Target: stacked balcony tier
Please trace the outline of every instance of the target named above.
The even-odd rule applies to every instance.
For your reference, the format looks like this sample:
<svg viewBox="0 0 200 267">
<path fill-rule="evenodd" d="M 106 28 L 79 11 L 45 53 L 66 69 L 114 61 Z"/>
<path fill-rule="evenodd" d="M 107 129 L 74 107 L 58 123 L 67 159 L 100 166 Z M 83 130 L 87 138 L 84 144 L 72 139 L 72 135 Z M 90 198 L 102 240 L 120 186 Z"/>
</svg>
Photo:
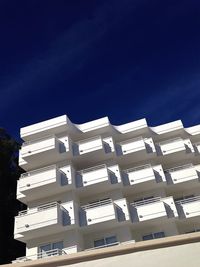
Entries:
<svg viewBox="0 0 200 267">
<path fill-rule="evenodd" d="M 59 194 L 63 192 L 68 192 L 66 191 L 72 190 L 74 181 L 74 174 L 72 166 L 66 166 L 62 168 L 58 168 L 55 164 L 47 167 L 32 171 L 22 174 L 17 184 L 17 199 L 25 203 L 35 200 L 47 197 L 51 195 Z"/>
<path fill-rule="evenodd" d="M 145 223 L 151 225 L 157 224 L 162 222 L 166 222 L 170 219 L 173 218 L 173 219 L 177 217 L 178 216 L 176 206 L 174 202 L 173 197 L 168 197 L 164 198 L 158 197 L 154 197 L 156 198 L 151 198 L 143 200 L 139 200 L 131 203 L 130 206 L 130 211 L 133 225 L 134 224 L 138 224 L 140 227 L 141 223 Z"/>
<path fill-rule="evenodd" d="M 100 230 L 108 228 L 111 228 L 115 226 L 118 226 L 120 222 L 122 222 L 129 221 L 129 217 L 128 206 L 126 200 L 127 199 L 121 199 L 114 201 L 108 198 L 109 199 L 104 199 L 90 203 L 86 205 L 81 206 L 79 213 L 79 215 L 80 225 L 83 230 L 87 231 L 96 229 Z"/>
<path fill-rule="evenodd" d="M 53 234 L 61 232 L 69 229 L 75 225 L 74 206 L 73 201 L 72 201 L 66 205 L 67 207 L 63 206 L 56 202 L 46 204 L 38 206 L 34 208 L 31 208 L 27 210 L 19 212 L 18 216 L 15 217 L 15 239 L 22 241 L 30 240 L 31 239 L 48 235 L 49 233 Z"/>
</svg>

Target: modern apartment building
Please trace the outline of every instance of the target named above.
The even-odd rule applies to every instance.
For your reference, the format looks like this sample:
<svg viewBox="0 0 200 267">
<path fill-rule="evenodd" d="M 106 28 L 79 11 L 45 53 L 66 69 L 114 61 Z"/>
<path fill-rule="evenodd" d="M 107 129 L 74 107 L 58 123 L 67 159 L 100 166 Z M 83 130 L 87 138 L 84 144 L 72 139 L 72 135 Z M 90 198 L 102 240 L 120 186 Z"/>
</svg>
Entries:
<svg viewBox="0 0 200 267">
<path fill-rule="evenodd" d="M 19 178 L 17 186 L 17 199 L 27 205 L 27 210 L 21 211 L 15 218 L 14 238 L 26 244 L 26 255 L 13 262 L 20 262 L 38 259 L 56 255 L 69 254 L 101 248 L 129 244 L 136 244 L 142 241 L 164 238 L 200 231 L 200 125 L 184 128 L 180 120 L 154 127 L 149 127 L 145 119 L 139 120 L 118 126 L 112 125 L 107 117 L 82 124 L 73 124 L 66 115 L 21 128 L 21 137 L 24 141 L 19 156 L 19 164 L 26 172 Z"/>
</svg>

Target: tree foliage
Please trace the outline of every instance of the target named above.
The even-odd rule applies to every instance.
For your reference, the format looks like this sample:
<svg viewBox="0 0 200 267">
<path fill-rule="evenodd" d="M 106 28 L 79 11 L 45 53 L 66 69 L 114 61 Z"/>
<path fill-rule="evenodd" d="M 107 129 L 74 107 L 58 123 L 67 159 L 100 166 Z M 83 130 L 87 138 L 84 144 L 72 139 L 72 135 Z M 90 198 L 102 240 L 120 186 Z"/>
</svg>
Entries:
<svg viewBox="0 0 200 267">
<path fill-rule="evenodd" d="M 14 217 L 21 208 L 23 208 L 23 204 L 22 204 L 16 200 L 16 190 L 17 180 L 21 173 L 23 172 L 21 168 L 18 167 L 18 151 L 21 145 L 11 137 L 4 129 L 0 128 L 0 238 L 1 242 L 0 257 L 0 264 L 7 263 L 16 258 L 25 254 L 25 248 L 24 244 L 13 239 L 14 225 Z"/>
</svg>

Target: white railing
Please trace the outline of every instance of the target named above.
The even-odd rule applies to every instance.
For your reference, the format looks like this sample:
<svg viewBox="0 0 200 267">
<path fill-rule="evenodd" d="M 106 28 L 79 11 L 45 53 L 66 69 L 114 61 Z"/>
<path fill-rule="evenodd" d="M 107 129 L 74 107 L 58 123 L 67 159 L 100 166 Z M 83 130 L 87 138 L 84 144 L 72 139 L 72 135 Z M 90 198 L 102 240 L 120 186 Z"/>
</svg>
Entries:
<svg viewBox="0 0 200 267">
<path fill-rule="evenodd" d="M 193 168 L 193 164 L 191 163 L 192 164 L 188 164 L 180 166 L 179 166 L 172 168 L 164 170 L 164 172 L 169 173 L 170 173 L 182 170 L 186 169 Z"/>
<path fill-rule="evenodd" d="M 52 250 L 41 252 L 40 252 L 36 254 L 25 256 L 17 258 L 12 262 L 15 263 L 22 262 L 39 259 L 51 256 L 57 256 L 67 254 L 64 250 L 60 249 L 52 249 Z"/>
<path fill-rule="evenodd" d="M 77 173 L 82 174 L 87 173 L 98 170 L 103 169 L 107 169 L 107 166 L 105 164 L 101 164 L 103 165 L 100 165 L 92 167 L 78 171 Z"/>
<path fill-rule="evenodd" d="M 56 206 L 61 205 L 57 202 L 51 202 L 53 203 L 44 204 L 37 207 L 36 208 L 35 210 L 34 208 L 32 212 L 32 209 L 27 210 L 19 211 L 18 216 L 22 216 L 32 214 L 45 210 L 56 207 Z"/>
<path fill-rule="evenodd" d="M 154 198 L 147 199 L 145 200 L 137 201 L 130 203 L 130 205 L 135 207 L 149 204 L 152 204 L 156 202 L 160 202 L 161 201 L 161 197 L 156 197 Z"/>
<path fill-rule="evenodd" d="M 188 198 L 176 201 L 175 202 L 175 203 L 180 205 L 185 204 L 192 203 L 193 202 L 200 201 L 200 196 L 196 196 L 194 197 Z"/>
<path fill-rule="evenodd" d="M 113 201 L 111 199 L 108 199 L 104 200 L 100 200 L 96 202 L 92 203 L 82 206 L 80 207 L 84 210 L 90 209 L 92 208 L 101 207 L 101 206 L 113 204 Z"/>
<path fill-rule="evenodd" d="M 53 138 L 54 138 L 59 141 L 55 135 L 49 135 L 47 136 L 35 139 L 31 141 L 27 141 L 22 144 L 23 148 L 24 147 L 28 145 L 40 142 L 46 140 Z"/>
<path fill-rule="evenodd" d="M 166 144 L 175 143 L 173 142 L 183 141 L 183 139 L 179 137 L 177 138 L 169 139 L 158 143 L 158 145 L 162 145 L 161 146 Z"/>
<path fill-rule="evenodd" d="M 100 246 L 94 247 L 87 249 L 85 249 L 85 251 L 89 251 L 97 249 L 104 248 L 117 245 L 120 245 L 120 242 L 113 242 L 115 243 L 105 244 Z"/>
<path fill-rule="evenodd" d="M 20 179 L 23 178 L 29 177 L 29 176 L 44 172 L 50 170 L 54 169 L 58 170 L 56 165 L 50 165 L 52 166 L 48 166 L 43 168 L 38 169 L 28 172 L 21 174 Z"/>
<path fill-rule="evenodd" d="M 144 165 L 138 166 L 124 170 L 125 173 L 129 173 L 141 170 L 152 168 L 151 164 L 148 164 Z"/>
</svg>

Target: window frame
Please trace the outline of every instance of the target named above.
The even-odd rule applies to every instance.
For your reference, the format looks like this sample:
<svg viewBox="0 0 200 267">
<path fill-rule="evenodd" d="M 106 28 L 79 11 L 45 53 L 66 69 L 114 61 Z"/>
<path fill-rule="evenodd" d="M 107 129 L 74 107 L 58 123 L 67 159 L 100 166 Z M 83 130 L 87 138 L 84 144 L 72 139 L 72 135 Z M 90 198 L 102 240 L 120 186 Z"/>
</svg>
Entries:
<svg viewBox="0 0 200 267">
<path fill-rule="evenodd" d="M 93 246 L 94 248 L 98 248 L 112 246 L 114 244 L 118 243 L 117 235 L 107 235 L 105 236 L 104 236 L 100 238 L 93 240 Z M 107 239 L 109 238 L 113 238 L 113 236 L 116 240 L 116 241 L 112 243 L 107 243 Z M 95 242 L 101 241 L 101 240 L 103 241 L 103 245 L 97 246 L 95 246 Z"/>
<path fill-rule="evenodd" d="M 54 246 L 53 245 L 57 243 L 62 243 L 62 249 L 58 248 L 61 250 L 64 248 L 64 241 L 63 240 L 59 240 L 57 241 L 50 242 L 48 243 L 40 244 L 38 247 L 38 254 L 41 254 L 41 256 L 39 256 L 39 258 L 43 258 L 42 257 L 42 253 L 46 254 L 45 253 L 46 252 L 41 250 L 41 246 L 42 247 L 50 245 L 50 250 L 49 251 L 57 249 L 52 247 Z M 46 255 L 48 256 L 48 253 Z M 50 257 L 51 255 L 52 254 L 49 255 Z M 48 251 L 46 251 L 47 253 Z"/>
<path fill-rule="evenodd" d="M 154 232 L 147 234 L 143 235 L 142 238 L 143 241 L 151 240 L 156 239 L 167 237 L 166 236 L 164 231 L 160 231 L 158 232 Z M 156 237 L 157 233 L 158 234 L 164 235 L 160 237 Z M 143 239 L 148 236 L 152 236 L 152 238 Z"/>
</svg>

